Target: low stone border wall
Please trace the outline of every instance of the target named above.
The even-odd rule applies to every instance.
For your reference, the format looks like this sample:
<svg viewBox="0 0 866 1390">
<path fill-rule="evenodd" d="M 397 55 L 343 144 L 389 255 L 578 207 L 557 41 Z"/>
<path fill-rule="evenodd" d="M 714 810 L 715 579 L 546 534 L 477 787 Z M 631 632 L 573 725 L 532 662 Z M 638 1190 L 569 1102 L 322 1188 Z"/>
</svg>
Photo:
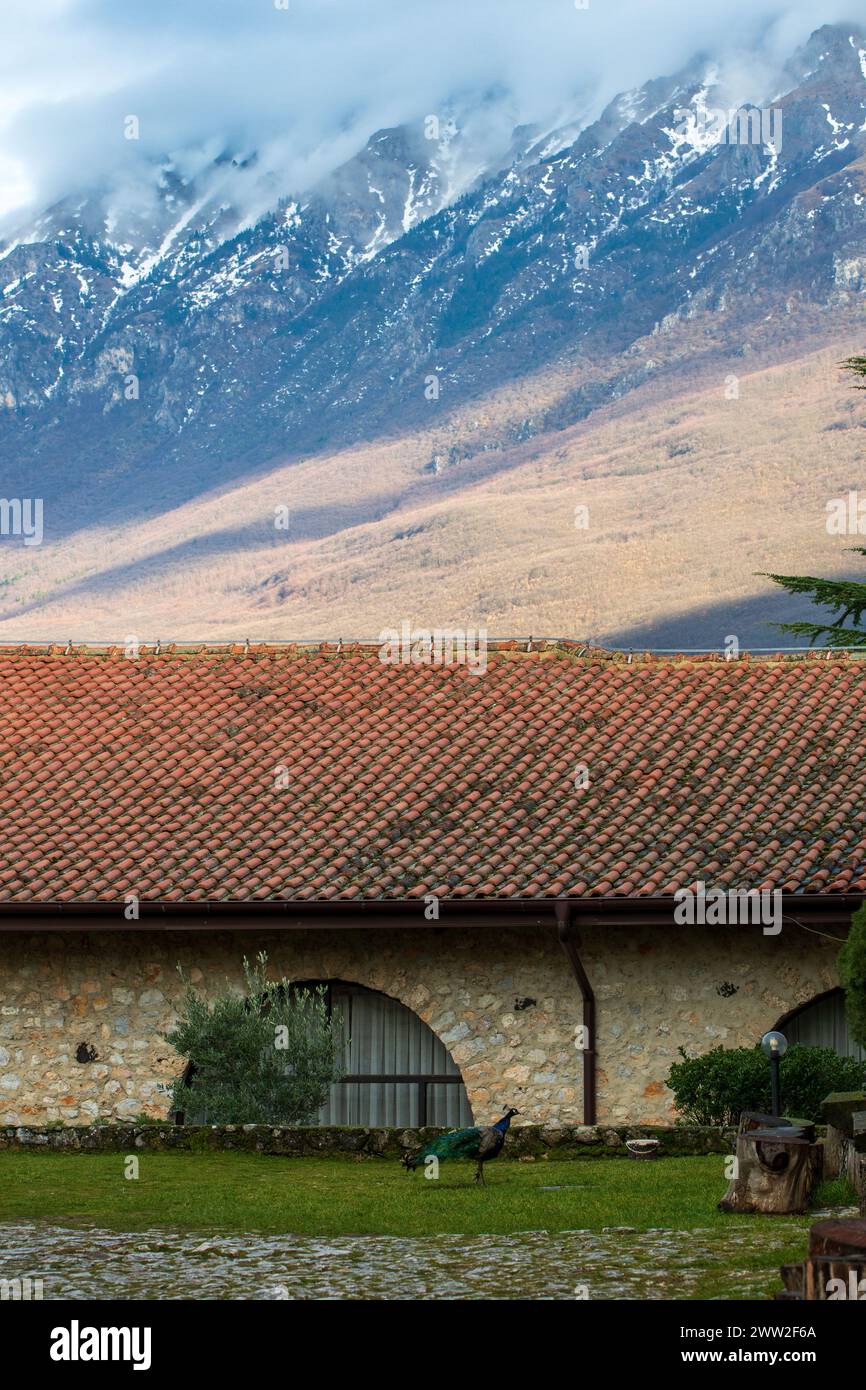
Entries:
<svg viewBox="0 0 866 1390">
<path fill-rule="evenodd" d="M 395 1157 L 416 1150 L 421 1143 L 447 1131 L 438 1128 L 414 1129 L 375 1129 L 346 1127 L 192 1126 L 154 1123 L 146 1125 L 113 1124 L 86 1126 L 7 1127 L 0 1130 L 0 1150 L 45 1149 L 64 1152 L 128 1152 L 133 1149 L 196 1151 L 244 1150 L 279 1155 L 316 1156 L 351 1154 L 361 1157 Z M 530 1125 L 512 1128 L 501 1157 L 515 1159 L 578 1159 L 588 1157 L 628 1157 L 625 1139 L 639 1138 L 658 1139 L 660 1156 L 692 1156 L 712 1153 L 733 1154 L 737 1138 L 735 1129 L 687 1127 L 608 1126 L 548 1128 Z"/>
</svg>

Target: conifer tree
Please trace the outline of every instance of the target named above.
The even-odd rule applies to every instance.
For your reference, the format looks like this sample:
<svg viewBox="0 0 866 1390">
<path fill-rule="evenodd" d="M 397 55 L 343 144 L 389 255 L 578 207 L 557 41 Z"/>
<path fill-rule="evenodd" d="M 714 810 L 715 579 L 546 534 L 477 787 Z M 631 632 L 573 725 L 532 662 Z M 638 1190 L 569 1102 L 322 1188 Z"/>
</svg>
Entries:
<svg viewBox="0 0 866 1390">
<path fill-rule="evenodd" d="M 838 956 L 839 975 L 844 988 L 847 1019 L 850 1034 L 855 1043 L 866 1049 L 866 905 L 862 905 L 854 915 L 849 935 Z"/>
</svg>

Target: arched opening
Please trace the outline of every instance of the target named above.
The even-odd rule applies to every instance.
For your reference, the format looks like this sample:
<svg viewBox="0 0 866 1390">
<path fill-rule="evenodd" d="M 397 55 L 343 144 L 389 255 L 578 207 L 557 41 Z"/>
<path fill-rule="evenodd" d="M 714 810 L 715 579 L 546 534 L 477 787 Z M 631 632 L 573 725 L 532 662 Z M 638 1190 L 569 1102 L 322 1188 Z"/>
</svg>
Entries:
<svg viewBox="0 0 866 1390">
<path fill-rule="evenodd" d="M 414 1127 L 428 1125 L 459 1127 L 472 1124 L 473 1117 L 459 1069 L 444 1044 L 418 1015 L 393 997 L 344 980 L 307 980 L 296 982 L 296 988 L 323 988 L 328 1009 L 341 1017 L 346 1040 L 344 1060 L 345 1078 L 331 1087 L 330 1097 L 318 1116 L 318 1124 L 381 1127 Z"/>
<path fill-rule="evenodd" d="M 787 1036 L 789 1042 L 831 1048 L 842 1056 L 850 1056 L 862 1061 L 866 1055 L 863 1049 L 853 1041 L 848 1030 L 844 1004 L 844 992 L 840 987 L 830 990 L 783 1016 L 775 1026 Z"/>
</svg>

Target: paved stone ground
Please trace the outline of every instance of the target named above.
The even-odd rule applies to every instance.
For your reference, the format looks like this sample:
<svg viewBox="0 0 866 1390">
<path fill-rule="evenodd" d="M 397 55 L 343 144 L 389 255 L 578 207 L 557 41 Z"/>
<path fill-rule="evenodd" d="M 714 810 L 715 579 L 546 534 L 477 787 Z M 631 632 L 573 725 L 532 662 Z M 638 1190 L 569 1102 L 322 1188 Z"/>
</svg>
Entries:
<svg viewBox="0 0 866 1390">
<path fill-rule="evenodd" d="M 44 1299 L 230 1299 L 234 1300 L 409 1299 L 690 1299 L 709 1270 L 722 1276 L 722 1298 L 745 1299 L 767 1296 L 767 1271 L 757 1267 L 756 1255 L 765 1255 L 769 1241 L 781 1247 L 804 1236 L 802 1223 L 792 1219 L 765 1224 L 743 1223 L 720 1230 L 634 1230 L 622 1228 L 552 1234 L 528 1231 L 508 1236 L 397 1238 L 179 1234 L 170 1230 L 127 1233 L 60 1228 L 45 1224 L 0 1225 L 0 1279 L 42 1278 Z"/>
</svg>

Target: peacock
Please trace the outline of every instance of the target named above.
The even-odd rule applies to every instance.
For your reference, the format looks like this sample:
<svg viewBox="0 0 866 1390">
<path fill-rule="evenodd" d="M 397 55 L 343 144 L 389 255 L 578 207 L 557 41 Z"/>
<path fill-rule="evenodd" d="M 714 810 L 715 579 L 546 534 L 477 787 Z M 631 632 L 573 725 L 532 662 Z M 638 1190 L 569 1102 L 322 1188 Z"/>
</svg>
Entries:
<svg viewBox="0 0 866 1390">
<path fill-rule="evenodd" d="M 401 1161 L 407 1170 L 413 1171 L 429 1158 L 434 1157 L 441 1162 L 447 1159 L 460 1158 L 474 1159 L 476 1163 L 475 1181 L 484 1184 L 483 1165 L 497 1157 L 503 1147 L 512 1117 L 520 1112 L 510 1107 L 499 1120 L 487 1127 L 472 1127 L 451 1131 L 425 1144 L 414 1155 L 404 1155 Z"/>
</svg>

